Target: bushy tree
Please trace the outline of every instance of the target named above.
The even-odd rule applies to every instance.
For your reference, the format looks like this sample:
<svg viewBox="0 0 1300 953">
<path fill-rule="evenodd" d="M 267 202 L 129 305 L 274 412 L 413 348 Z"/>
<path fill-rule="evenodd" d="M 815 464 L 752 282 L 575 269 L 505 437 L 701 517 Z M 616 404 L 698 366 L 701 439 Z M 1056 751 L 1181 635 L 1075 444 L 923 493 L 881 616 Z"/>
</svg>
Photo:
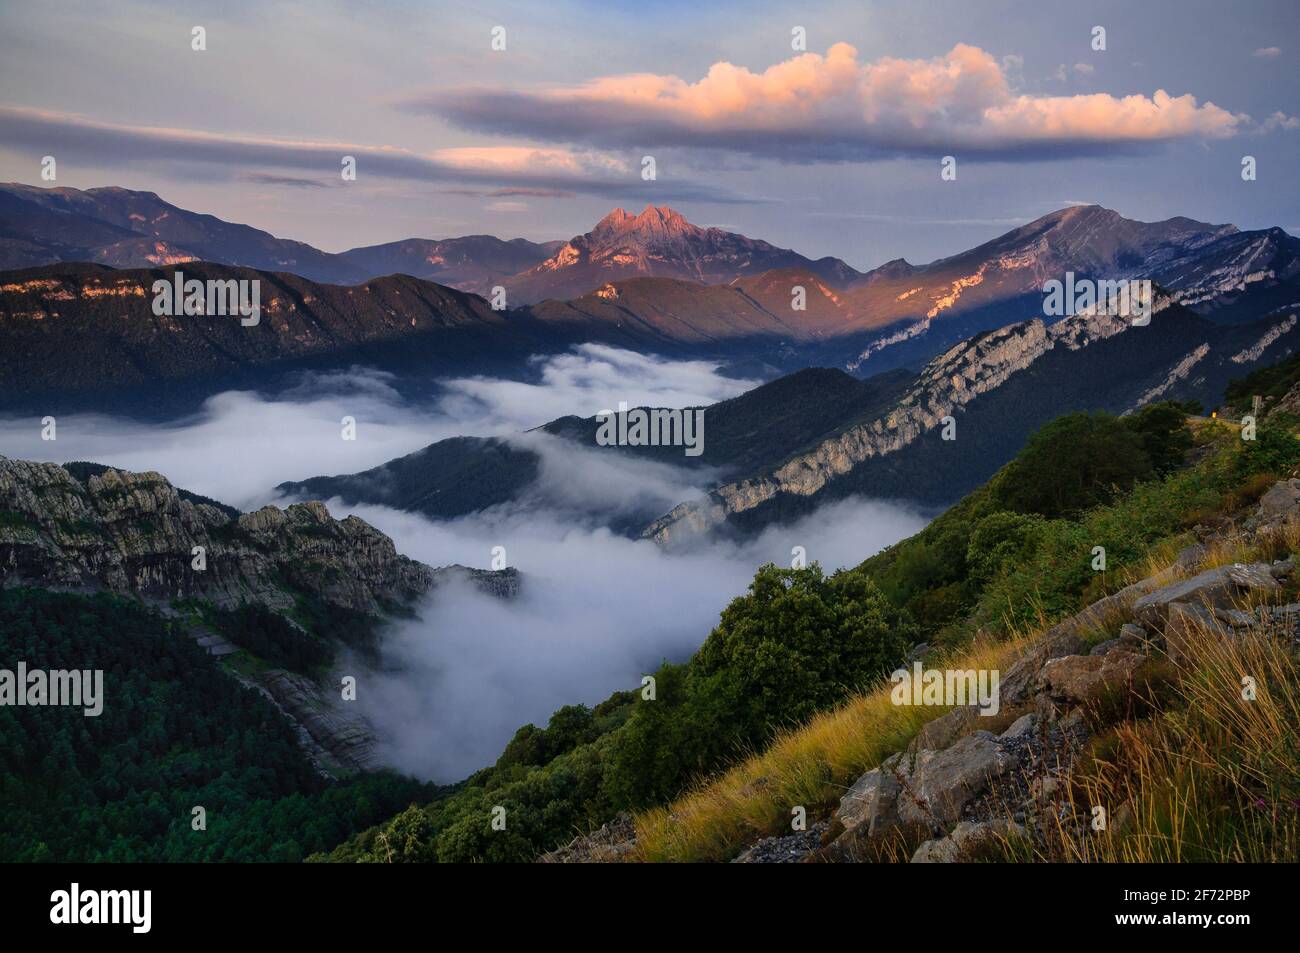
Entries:
<svg viewBox="0 0 1300 953">
<path fill-rule="evenodd" d="M 1117 489 L 1124 490 L 1155 472 L 1141 435 L 1118 418 L 1106 413 L 1072 413 L 1056 419 L 1036 432 L 1017 457 L 1000 472 L 993 487 L 994 496 L 1004 509 L 1051 518 L 1072 516 L 1110 500 Z"/>
<path fill-rule="evenodd" d="M 1035 552 L 1044 524 L 1043 518 L 1037 516 L 1006 511 L 997 511 L 982 518 L 975 524 L 969 539 L 966 561 L 971 579 L 982 587 L 1000 574 L 1004 566 L 1022 564 Z"/>
<path fill-rule="evenodd" d="M 770 564 L 760 568 L 746 594 L 734 600 L 722 614 L 720 622 L 685 669 L 661 668 L 657 700 L 640 702 L 614 743 L 606 782 L 615 803 L 637 806 L 660 800 L 679 789 L 691 775 L 713 768 L 746 748 L 766 742 L 778 728 L 788 726 L 838 702 L 897 663 L 917 636 L 916 626 L 863 575 L 846 571 L 826 577 L 816 563 L 806 569 L 782 569 Z"/>
</svg>

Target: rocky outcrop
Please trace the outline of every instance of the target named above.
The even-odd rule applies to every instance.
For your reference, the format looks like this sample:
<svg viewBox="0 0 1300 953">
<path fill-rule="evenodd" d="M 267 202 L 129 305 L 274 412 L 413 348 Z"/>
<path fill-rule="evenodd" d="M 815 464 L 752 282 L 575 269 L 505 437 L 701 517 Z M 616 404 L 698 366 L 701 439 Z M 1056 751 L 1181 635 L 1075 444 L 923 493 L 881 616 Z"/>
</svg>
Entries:
<svg viewBox="0 0 1300 953">
<path fill-rule="evenodd" d="M 1277 482 L 1262 496 L 1258 504 L 1257 517 L 1264 525 L 1275 525 L 1300 507 L 1300 479 L 1293 478 Z"/>
<path fill-rule="evenodd" d="M 1070 766 L 1090 733 L 1122 716 L 1126 699 L 1152 698 L 1147 689 L 1169 674 L 1169 664 L 1187 665 L 1206 638 L 1236 639 L 1248 631 L 1265 631 L 1300 651 L 1300 604 L 1258 605 L 1259 596 L 1274 599 L 1296 572 L 1293 560 L 1233 564 L 1200 570 L 1210 548 L 1199 544 L 1181 551 L 1166 570 L 1098 601 L 1052 627 L 1000 677 L 1000 708 L 1016 717 L 999 736 L 981 729 L 977 708 L 960 706 L 928 722 L 905 751 L 896 752 L 859 777 L 842 797 L 832 819 L 828 845 L 808 848 L 804 860 L 849 861 L 895 857 L 921 863 L 971 861 L 984 851 L 1000 852 L 1017 838 L 1040 839 L 1046 822 L 1055 831 L 1075 829 L 1083 836 L 1090 821 L 1067 799 Z M 1262 533 L 1274 532 L 1280 523 L 1300 521 L 1300 480 L 1279 481 L 1262 499 L 1252 521 Z M 1116 806 L 1110 830 L 1123 830 L 1137 809 L 1129 802 Z M 798 846 L 783 838 L 790 853 Z M 1098 632 L 1118 634 L 1098 640 Z"/>
<path fill-rule="evenodd" d="M 929 362 L 913 386 L 886 415 L 851 427 L 764 475 L 716 487 L 705 500 L 683 503 L 645 529 L 641 535 L 667 545 L 710 530 L 734 515 L 747 511 L 784 493 L 810 497 L 866 460 L 893 453 L 909 445 L 970 402 L 1004 384 L 1009 377 L 1029 367 L 1044 354 L 1058 346 L 1074 351 L 1127 330 L 1130 321 L 1114 315 L 1091 313 L 1068 318 L 1049 326 L 1037 319 L 1007 326 L 966 340 Z"/>
<path fill-rule="evenodd" d="M 282 670 L 270 670 L 253 677 L 230 670 L 236 679 L 265 698 L 277 709 L 297 735 L 299 745 L 317 771 L 324 777 L 334 778 L 343 773 L 378 767 L 373 730 L 365 718 L 323 690 L 322 686 L 302 676 Z"/>
<path fill-rule="evenodd" d="M 240 516 L 177 489 L 158 473 L 131 473 L 105 469 L 77 480 L 65 467 L 0 458 L 0 585 L 112 592 L 152 601 L 174 620 L 184 618 L 169 603 L 188 598 L 207 600 L 222 608 L 254 601 L 286 614 L 305 595 L 328 607 L 376 616 L 407 609 L 418 598 L 456 580 L 468 581 L 494 596 L 511 597 L 518 591 L 519 577 L 514 569 L 494 573 L 457 566 L 435 569 L 398 554 L 391 539 L 355 516 L 335 521 L 321 502 L 299 503 L 284 509 L 270 506 Z M 271 700 L 298 734 L 302 747 L 321 773 L 329 775 L 377 767 L 373 731 L 360 713 L 342 703 L 334 680 L 317 681 L 288 671 L 259 669 L 256 674 L 235 676 Z M 190 633 L 213 657 L 222 658 L 238 651 L 224 636 L 196 624 Z"/>
<path fill-rule="evenodd" d="M 440 571 L 398 554 L 390 538 L 355 516 L 335 521 L 321 502 L 298 503 L 283 509 L 271 506 L 235 517 L 211 504 L 193 501 L 156 472 L 129 473 L 109 469 L 79 481 L 61 466 L 0 458 L 0 586 L 33 585 L 51 588 L 106 590 L 161 602 L 194 597 L 227 607 L 254 600 L 280 610 L 292 608 L 296 592 L 310 595 L 329 605 L 375 615 L 413 600 L 455 575 L 466 576 L 506 596 L 518 585 L 514 572 L 495 574 L 455 567 Z"/>
</svg>

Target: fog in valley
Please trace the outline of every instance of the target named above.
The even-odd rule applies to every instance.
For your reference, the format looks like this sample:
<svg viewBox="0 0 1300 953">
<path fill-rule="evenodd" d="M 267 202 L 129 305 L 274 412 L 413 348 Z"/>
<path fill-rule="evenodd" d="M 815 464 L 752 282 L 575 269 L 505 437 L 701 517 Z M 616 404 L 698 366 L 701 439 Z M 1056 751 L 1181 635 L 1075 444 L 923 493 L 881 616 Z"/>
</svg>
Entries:
<svg viewBox="0 0 1300 953">
<path fill-rule="evenodd" d="M 382 671 L 360 672 L 358 702 L 377 728 L 386 763 L 424 778 L 451 782 L 493 762 L 519 725 L 544 724 L 552 711 L 565 704 L 600 702 L 614 691 L 633 688 L 663 660 L 681 661 L 702 643 L 729 599 L 743 593 L 756 568 L 767 561 L 789 566 L 795 545 L 826 570 L 852 565 L 923 526 L 925 517 L 898 502 L 851 499 L 829 505 L 792 525 L 769 528 L 745 542 L 717 541 L 673 554 L 608 529 L 622 517 L 661 513 L 700 493 L 710 474 L 634 460 L 598 447 L 579 448 L 546 434 L 523 432 L 565 414 L 589 416 L 625 400 L 630 406 L 694 407 L 734 396 L 757 384 L 723 377 L 707 362 L 671 362 L 593 344 L 542 361 L 532 383 L 474 377 L 443 382 L 442 395 L 429 406 L 405 402 L 390 375 L 367 368 L 304 376 L 296 387 L 271 399 L 249 391 L 214 395 L 195 416 L 160 426 L 100 415 L 60 416 L 57 441 L 41 441 L 38 419 L 0 418 L 0 453 L 13 458 L 55 462 L 92 461 L 132 471 L 157 470 L 174 484 L 246 510 L 270 503 L 286 505 L 273 488 L 283 481 L 363 470 L 453 435 L 503 436 L 536 450 L 542 461 L 537 481 L 518 500 L 455 520 L 437 521 L 384 507 L 326 501 L 337 519 L 353 512 L 393 537 L 399 552 L 437 567 L 454 563 L 488 569 L 496 546 L 524 577 L 519 598 L 504 601 L 461 584 L 445 585 L 426 599 L 417 619 L 395 623 L 385 633 Z M 357 420 L 357 440 L 340 439 L 341 418 Z"/>
</svg>

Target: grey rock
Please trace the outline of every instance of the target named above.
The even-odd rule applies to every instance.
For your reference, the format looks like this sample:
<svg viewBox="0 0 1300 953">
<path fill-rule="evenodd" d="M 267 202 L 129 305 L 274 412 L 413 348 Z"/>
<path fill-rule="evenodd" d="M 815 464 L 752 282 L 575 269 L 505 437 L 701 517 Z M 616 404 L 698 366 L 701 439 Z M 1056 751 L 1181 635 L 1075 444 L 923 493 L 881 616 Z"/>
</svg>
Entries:
<svg viewBox="0 0 1300 953">
<path fill-rule="evenodd" d="M 1281 587 L 1273 574 L 1270 566 L 1262 563 L 1253 564 L 1235 564 L 1226 568 L 1227 577 L 1241 589 L 1270 592 Z"/>
<path fill-rule="evenodd" d="M 1143 627 L 1132 623 L 1126 623 L 1120 627 L 1119 641 L 1128 648 L 1147 648 L 1155 641 L 1155 637 Z"/>
<path fill-rule="evenodd" d="M 880 833 L 898 823 L 897 804 L 899 784 L 892 768 L 899 761 L 896 756 L 886 767 L 873 769 L 860 777 L 841 800 L 836 815 L 847 832 L 863 827 L 868 834 Z"/>
<path fill-rule="evenodd" d="M 1011 836 L 1025 836 L 1025 829 L 1014 821 L 1002 819 L 979 822 L 962 822 L 956 825 L 951 834 L 943 838 L 926 841 L 919 846 L 911 859 L 911 863 L 945 863 L 960 862 L 968 856 L 970 852 L 985 844 Z"/>
<path fill-rule="evenodd" d="M 1119 638 L 1114 638 L 1098 644 L 1092 648 L 1089 654 L 1096 656 L 1104 655 L 1122 644 Z"/>
<path fill-rule="evenodd" d="M 1005 730 L 1000 737 L 1005 738 L 1017 738 L 1033 734 L 1037 727 L 1039 719 L 1035 713 L 1029 713 L 1020 717 Z"/>
<path fill-rule="evenodd" d="M 1300 479 L 1292 478 L 1277 483 L 1260 498 L 1256 515 L 1265 522 L 1277 522 L 1295 512 L 1300 505 Z"/>
<path fill-rule="evenodd" d="M 1190 660 L 1190 648 L 1204 632 L 1223 638 L 1232 636 L 1230 629 L 1217 619 L 1213 611 L 1203 606 L 1190 603 L 1174 603 L 1167 607 L 1168 620 L 1164 628 L 1166 651 L 1171 660 L 1180 663 Z"/>
<path fill-rule="evenodd" d="M 1001 736 L 1005 738 L 1017 738 L 1032 734 L 1039 725 L 1039 717 L 1031 711 L 1030 714 L 1019 716 Z"/>
<path fill-rule="evenodd" d="M 1000 678 L 1000 695 L 1003 706 L 1015 706 L 1027 701 L 1036 689 L 1040 670 L 1045 662 L 1053 658 L 1082 653 L 1087 650 L 1087 645 L 1081 636 L 1109 622 L 1114 614 L 1131 610 L 1140 601 L 1165 584 L 1161 576 L 1155 576 L 1132 584 L 1116 593 L 1098 600 L 1077 614 L 1056 624 Z"/>
<path fill-rule="evenodd" d="M 1217 567 L 1202 572 L 1192 577 L 1156 589 L 1138 598 L 1133 604 L 1132 609 L 1138 621 L 1146 627 L 1158 630 L 1162 628 L 1169 612 L 1169 606 L 1175 603 L 1192 603 L 1214 607 L 1231 608 L 1236 588 L 1225 567 Z"/>
<path fill-rule="evenodd" d="M 911 746 L 913 750 L 927 749 L 934 750 L 941 750 L 950 746 L 973 725 L 979 720 L 979 709 L 973 706 L 960 706 L 928 722 L 918 733 Z"/>
<path fill-rule="evenodd" d="M 943 751 L 921 750 L 915 756 L 914 761 L 904 760 L 900 763 L 901 789 L 898 798 L 898 814 L 902 823 L 956 822 L 967 805 L 986 790 L 990 781 L 1013 769 L 1018 761 L 1017 756 L 1001 744 L 990 732 L 979 730 L 962 738 L 951 747 Z"/>
<path fill-rule="evenodd" d="M 329 606 L 378 615 L 390 606 L 408 604 L 453 577 L 468 578 L 502 594 L 511 594 L 518 585 L 516 572 L 488 573 L 459 567 L 437 570 L 398 554 L 390 538 L 354 515 L 335 521 L 321 502 L 298 503 L 283 509 L 270 506 L 232 518 L 229 512 L 186 497 L 157 472 L 131 473 L 109 469 L 82 482 L 56 465 L 12 460 L 0 456 L 0 510 L 11 515 L 0 527 L 0 586 L 28 584 L 52 588 L 113 591 L 160 603 L 194 596 L 227 607 L 255 601 L 284 612 L 295 607 L 294 590 L 307 593 Z M 192 569 L 192 547 L 203 547 L 207 569 Z"/>
<path fill-rule="evenodd" d="M 354 705 L 342 701 L 338 692 L 324 688 L 305 676 L 282 670 L 272 670 L 259 676 L 256 682 L 277 704 L 292 723 L 304 730 L 315 744 L 326 751 L 334 762 L 348 770 L 364 770 L 379 767 L 379 762 L 375 749 L 375 738 L 372 728 Z"/>
<path fill-rule="evenodd" d="M 1214 609 L 1213 613 L 1216 619 L 1235 628 L 1250 627 L 1258 621 L 1254 613 L 1245 610 L 1233 609 Z"/>
<path fill-rule="evenodd" d="M 1208 547 L 1200 543 L 1194 543 L 1178 552 L 1171 565 L 1176 570 L 1185 573 L 1193 572 L 1199 569 L 1209 552 Z"/>
<path fill-rule="evenodd" d="M 1041 668 L 1050 659 L 1082 652 L 1087 645 L 1076 632 L 1058 629 L 1049 630 L 1047 635 L 1017 660 L 1000 678 L 999 691 L 1001 703 L 1005 706 L 1014 706 L 1026 702 L 1035 690 Z"/>
<path fill-rule="evenodd" d="M 1104 692 L 1126 686 L 1149 660 L 1148 656 L 1122 649 L 1117 649 L 1104 655 L 1070 656 L 1052 660 L 1045 664 L 1041 673 L 1041 680 L 1045 691 L 1056 699 L 1075 704 L 1087 704 L 1100 698 Z"/>
</svg>

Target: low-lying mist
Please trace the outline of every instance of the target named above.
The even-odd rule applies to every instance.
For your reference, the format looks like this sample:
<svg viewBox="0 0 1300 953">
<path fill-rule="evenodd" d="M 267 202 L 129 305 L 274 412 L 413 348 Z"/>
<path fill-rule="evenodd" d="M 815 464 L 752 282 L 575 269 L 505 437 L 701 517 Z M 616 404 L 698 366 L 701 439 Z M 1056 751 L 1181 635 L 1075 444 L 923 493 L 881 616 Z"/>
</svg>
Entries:
<svg viewBox="0 0 1300 953">
<path fill-rule="evenodd" d="M 424 778 L 451 782 L 493 762 L 519 726 L 529 722 L 544 725 L 552 712 L 564 704 L 595 704 L 618 690 L 640 688 L 640 676 L 653 671 L 662 660 L 682 661 L 702 643 L 730 599 L 744 592 L 756 568 L 767 561 L 790 566 L 792 547 L 801 546 L 827 570 L 856 564 L 877 550 L 922 528 L 926 520 L 904 506 L 876 501 L 846 500 L 826 507 L 789 527 L 772 527 L 744 544 L 716 543 L 684 553 L 667 554 L 651 542 L 620 537 L 599 526 L 576 524 L 549 511 L 507 508 L 437 524 L 415 515 L 377 507 L 348 508 L 393 537 L 401 551 L 428 563 L 456 562 L 486 568 L 493 547 L 504 547 L 507 561 L 524 575 L 520 595 L 512 601 L 485 595 L 468 584 L 444 587 L 427 599 L 418 619 L 394 625 L 384 640 L 385 671 L 359 676 L 359 699 L 380 731 L 386 762 Z"/>
<path fill-rule="evenodd" d="M 133 471 L 157 470 L 176 485 L 247 510 L 280 500 L 272 488 L 284 481 L 363 470 L 450 436 L 504 435 L 535 450 L 542 460 L 537 481 L 520 499 L 469 516 L 440 522 L 388 508 L 327 501 L 336 518 L 354 512 L 394 538 L 398 551 L 436 567 L 455 563 L 489 569 L 496 546 L 523 576 L 521 594 L 511 601 L 490 597 L 466 584 L 448 584 L 429 596 L 416 619 L 393 624 L 386 634 L 381 671 L 358 671 L 358 701 L 377 728 L 385 762 L 423 778 L 451 782 L 493 762 L 519 726 L 544 723 L 563 704 L 599 702 L 617 690 L 632 689 L 663 660 L 683 660 L 704 640 L 730 598 L 743 593 L 756 568 L 767 561 L 789 566 L 796 545 L 827 571 L 856 563 L 924 526 L 923 516 L 899 503 L 852 499 L 829 505 L 790 526 L 772 527 L 744 542 L 716 541 L 670 555 L 649 542 L 629 539 L 608 528 L 632 516 L 658 515 L 699 493 L 709 475 L 574 446 L 530 429 L 564 414 L 590 416 L 623 400 L 632 406 L 686 407 L 709 404 L 750 389 L 756 382 L 724 378 L 711 363 L 666 361 L 590 344 L 542 362 L 536 384 L 478 377 L 444 381 L 440 398 L 429 406 L 405 402 L 384 372 L 366 369 L 304 376 L 299 386 L 272 399 L 253 392 L 228 392 L 211 397 L 198 414 L 160 426 L 96 414 L 59 418 L 56 441 L 43 441 L 39 420 L 0 417 L 0 452 L 13 458 L 59 462 L 89 460 Z M 356 441 L 340 438 L 345 415 L 356 419 Z"/>
</svg>

